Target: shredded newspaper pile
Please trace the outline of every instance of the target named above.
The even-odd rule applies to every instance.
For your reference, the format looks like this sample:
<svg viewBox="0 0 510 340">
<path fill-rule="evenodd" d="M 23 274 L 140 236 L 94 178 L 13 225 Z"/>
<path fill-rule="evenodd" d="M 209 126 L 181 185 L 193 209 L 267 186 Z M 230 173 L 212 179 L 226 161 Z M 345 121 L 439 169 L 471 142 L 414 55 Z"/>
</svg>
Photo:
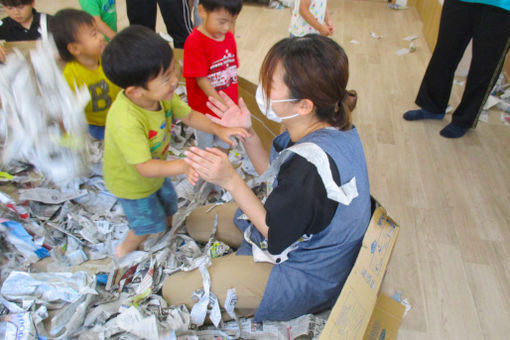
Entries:
<svg viewBox="0 0 510 340">
<path fill-rule="evenodd" d="M 120 260 L 114 259 L 114 249 L 124 238 L 129 229 L 124 215 L 115 197 L 105 188 L 101 169 L 103 145 L 87 136 L 83 108 L 88 100 L 84 91 L 74 95 L 64 82 L 56 66 L 52 45 L 40 45 L 31 58 L 37 81 L 31 75 L 29 62 L 19 54 L 11 55 L 0 72 L 1 124 L 2 153 L 0 202 L 0 338 L 11 339 L 188 339 L 293 339 L 298 337 L 317 338 L 325 324 L 324 319 L 313 315 L 306 315 L 288 322 L 255 323 L 252 319 L 238 318 L 235 313 L 236 296 L 235 287 L 228 292 L 226 301 L 219 301 L 210 289 L 208 268 L 211 259 L 233 252 L 229 246 L 215 239 L 217 220 L 211 226 L 211 237 L 205 246 L 196 242 L 186 234 L 183 227 L 186 218 L 195 207 L 208 203 L 220 204 L 231 200 L 230 196 L 219 188 L 204 182 L 192 187 L 183 175 L 172 179 L 179 198 L 179 210 L 173 219 L 173 227 L 160 237 L 147 239 L 142 250 L 135 251 Z M 178 271 L 199 269 L 203 278 L 203 288 L 194 293 L 197 302 L 190 312 L 184 305 L 169 306 L 159 293 L 167 277 Z M 262 195 L 265 187 L 254 180 L 255 172 L 243 149 L 238 145 L 229 153 L 229 158 L 243 178 Z M 172 130 L 171 158 L 183 157 L 183 151 L 194 142 L 193 130 L 177 122 Z M 222 320 L 222 304 L 229 320 Z M 177 92 L 185 97 L 185 88 L 180 86 Z"/>
<path fill-rule="evenodd" d="M 489 110 L 494 109 L 492 110 L 500 111 L 500 120 L 504 125 L 509 126 L 510 124 L 510 82 L 505 82 L 505 77 L 501 73 L 485 104 L 482 112 L 479 117 L 479 121 L 489 122 Z"/>
</svg>

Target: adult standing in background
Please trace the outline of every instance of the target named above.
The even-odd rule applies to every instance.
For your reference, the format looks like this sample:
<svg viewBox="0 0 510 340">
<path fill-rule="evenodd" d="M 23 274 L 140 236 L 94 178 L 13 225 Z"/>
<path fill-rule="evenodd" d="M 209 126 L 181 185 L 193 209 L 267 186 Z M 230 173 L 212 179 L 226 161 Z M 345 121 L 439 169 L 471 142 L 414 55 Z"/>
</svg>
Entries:
<svg viewBox="0 0 510 340">
<path fill-rule="evenodd" d="M 198 6 L 198 0 L 126 0 L 127 13 L 130 25 L 140 24 L 154 30 L 156 26 L 157 6 L 158 4 L 161 11 L 162 17 L 168 32 L 174 41 L 174 47 L 183 49 L 185 40 L 195 26 L 200 23 L 195 22 L 193 25 L 192 14 L 192 9 L 195 5 Z"/>
<path fill-rule="evenodd" d="M 476 127 L 478 117 L 502 69 L 510 44 L 510 0 L 444 0 L 437 43 L 423 79 L 415 102 L 421 109 L 407 111 L 403 116 L 406 120 L 436 119 L 440 120 L 444 118 L 450 95 L 455 71 L 470 40 L 473 39 L 473 45 L 472 58 L 463 95 L 460 103 L 452 115 L 452 121 L 440 131 L 440 135 L 447 138 L 460 138 L 471 128 Z"/>
</svg>

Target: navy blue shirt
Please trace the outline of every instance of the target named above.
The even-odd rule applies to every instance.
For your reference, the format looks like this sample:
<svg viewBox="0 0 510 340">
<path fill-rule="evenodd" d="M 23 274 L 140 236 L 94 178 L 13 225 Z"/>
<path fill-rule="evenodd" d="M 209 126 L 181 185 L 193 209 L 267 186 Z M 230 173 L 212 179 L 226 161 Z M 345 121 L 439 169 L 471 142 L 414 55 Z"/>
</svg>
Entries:
<svg viewBox="0 0 510 340">
<path fill-rule="evenodd" d="M 36 40 L 40 38 L 40 33 L 38 32 L 40 23 L 41 14 L 34 9 L 32 11 L 33 15 L 33 19 L 31 25 L 29 29 L 24 28 L 23 26 L 11 18 L 10 17 L 6 17 L 1 20 L 0 29 L 0 40 L 13 41 L 17 41 Z M 48 14 L 47 16 L 48 20 L 50 17 Z"/>
</svg>

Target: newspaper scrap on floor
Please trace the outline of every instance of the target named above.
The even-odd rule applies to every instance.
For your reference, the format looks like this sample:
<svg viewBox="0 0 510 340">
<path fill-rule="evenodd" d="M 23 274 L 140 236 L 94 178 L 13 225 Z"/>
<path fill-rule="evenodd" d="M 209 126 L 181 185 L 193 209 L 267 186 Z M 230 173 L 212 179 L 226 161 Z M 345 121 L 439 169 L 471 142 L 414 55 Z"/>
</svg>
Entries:
<svg viewBox="0 0 510 340">
<path fill-rule="evenodd" d="M 504 125 L 509 126 L 510 126 L 510 109 L 506 109 L 508 110 L 504 112 L 501 112 L 500 118 Z"/>
<path fill-rule="evenodd" d="M 279 322 L 272 322 L 270 321 L 258 323 L 253 321 L 253 319 L 248 319 L 242 318 L 238 324 L 236 321 L 225 322 L 219 333 L 217 329 L 208 328 L 197 332 L 198 338 L 188 337 L 182 339 L 219 339 L 217 338 L 235 339 L 278 340 L 283 340 L 300 338 L 309 339 L 318 339 L 326 323 L 326 319 L 310 314 L 308 314 L 289 321 Z M 238 336 L 235 334 L 241 334 Z"/>
<path fill-rule="evenodd" d="M 410 41 L 409 46 L 408 48 L 404 48 L 400 49 L 395 52 L 398 56 L 402 56 L 406 54 L 412 53 L 416 51 L 416 47 L 413 41 Z"/>
<path fill-rule="evenodd" d="M 393 4 L 388 4 L 388 8 L 396 10 L 401 10 L 409 8 L 405 5 L 401 5 L 394 3 L 396 4 L 391 3 Z"/>
<path fill-rule="evenodd" d="M 376 33 L 371 31 L 369 34 L 370 34 L 370 37 L 377 40 L 382 39 L 382 36 L 377 34 Z"/>
<path fill-rule="evenodd" d="M 485 103 L 482 111 L 479 116 L 478 120 L 488 123 L 489 121 L 489 111 L 500 111 L 500 121 L 506 126 L 510 125 L 510 82 L 505 80 L 503 74 L 500 74 L 496 83 Z"/>
<path fill-rule="evenodd" d="M 404 38 L 403 39 L 403 40 L 410 41 L 410 42 L 418 39 L 418 36 L 414 35 L 410 35 L 412 36 L 408 36 Z"/>
<path fill-rule="evenodd" d="M 14 339 L 19 340 L 26 340 L 37 339 L 36 330 L 32 318 L 31 313 L 18 313 L 14 314 L 11 314 L 0 316 L 0 338 L 8 340 Z"/>
</svg>

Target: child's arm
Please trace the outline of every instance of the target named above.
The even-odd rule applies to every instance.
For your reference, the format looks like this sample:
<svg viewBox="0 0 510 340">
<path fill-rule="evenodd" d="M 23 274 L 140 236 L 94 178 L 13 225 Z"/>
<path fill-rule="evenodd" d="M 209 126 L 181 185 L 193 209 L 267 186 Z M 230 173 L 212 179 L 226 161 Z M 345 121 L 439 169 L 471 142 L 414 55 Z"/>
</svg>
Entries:
<svg viewBox="0 0 510 340">
<path fill-rule="evenodd" d="M 246 129 L 239 127 L 225 127 L 215 123 L 209 119 L 203 114 L 193 110 L 181 120 L 185 123 L 185 124 L 201 131 L 216 135 L 225 142 L 233 146 L 233 141 L 229 139 L 232 136 L 238 136 L 242 138 L 246 138 L 250 135 Z"/>
<path fill-rule="evenodd" d="M 330 31 L 327 25 L 325 24 L 320 23 L 313 15 L 309 10 L 311 0 L 301 0 L 300 2 L 299 13 L 308 24 L 309 24 L 318 31 L 322 35 L 326 36 L 330 35 Z"/>
<path fill-rule="evenodd" d="M 329 15 L 329 12 L 327 8 L 326 7 L 325 18 L 325 23 L 327 26 L 329 30 L 331 36 L 333 34 L 335 29 L 334 24 L 331 19 Z"/>
<path fill-rule="evenodd" d="M 198 179 L 198 175 L 189 164 L 188 164 L 182 159 L 166 161 L 166 160 L 151 159 L 143 163 L 135 164 L 135 168 L 142 176 L 147 177 L 153 177 L 158 178 L 169 177 L 181 174 L 186 174 L 187 178 L 190 183 L 194 185 Z"/>
<path fill-rule="evenodd" d="M 207 97 L 212 97 L 221 102 L 225 104 L 223 100 L 220 96 L 207 77 L 197 77 L 196 79 L 197 83 Z"/>
<path fill-rule="evenodd" d="M 94 16 L 94 18 L 98 28 L 98 31 L 107 37 L 111 40 L 115 36 L 116 32 L 111 29 L 100 17 L 101 16 Z"/>
</svg>

